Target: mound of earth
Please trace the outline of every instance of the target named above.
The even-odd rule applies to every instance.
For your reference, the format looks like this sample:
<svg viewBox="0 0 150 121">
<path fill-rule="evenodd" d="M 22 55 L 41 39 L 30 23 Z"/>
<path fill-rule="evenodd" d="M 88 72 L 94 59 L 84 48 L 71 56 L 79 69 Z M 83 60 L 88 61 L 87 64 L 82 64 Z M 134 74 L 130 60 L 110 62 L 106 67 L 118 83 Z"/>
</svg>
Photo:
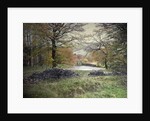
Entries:
<svg viewBox="0 0 150 121">
<path fill-rule="evenodd" d="M 104 76 L 106 74 L 102 71 L 93 71 L 88 74 L 90 76 Z"/>
<path fill-rule="evenodd" d="M 125 72 L 112 72 L 112 75 L 116 75 L 121 76 L 127 75 L 127 73 Z"/>
<path fill-rule="evenodd" d="M 104 72 L 100 70 L 96 71 L 93 71 L 88 74 L 90 76 L 123 76 L 128 74 L 124 72 Z"/>
<path fill-rule="evenodd" d="M 70 70 L 59 69 L 57 68 L 52 68 L 54 69 L 49 69 L 44 71 L 40 73 L 34 73 L 30 76 L 24 79 L 24 83 L 28 82 L 33 83 L 35 83 L 46 79 L 53 78 L 54 79 L 67 78 L 79 76 L 79 75 L 74 72 Z"/>
</svg>

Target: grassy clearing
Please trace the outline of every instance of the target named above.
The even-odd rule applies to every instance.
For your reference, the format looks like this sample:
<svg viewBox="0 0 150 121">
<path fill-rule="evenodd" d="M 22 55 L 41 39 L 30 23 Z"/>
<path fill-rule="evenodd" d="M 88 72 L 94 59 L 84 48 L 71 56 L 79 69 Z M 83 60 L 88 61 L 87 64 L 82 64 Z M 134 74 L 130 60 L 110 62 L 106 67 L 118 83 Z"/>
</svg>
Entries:
<svg viewBox="0 0 150 121">
<path fill-rule="evenodd" d="M 80 77 L 76 77 L 63 79 L 56 79 L 58 80 L 51 79 L 45 80 L 37 84 L 24 84 L 23 93 L 23 97 L 26 98 L 126 98 L 127 96 L 126 80 L 126 76 L 107 76 L 89 77 L 88 75 L 89 71 L 75 71 L 75 72 L 80 74 Z M 31 72 L 32 71 L 28 71 L 28 76 L 30 72 L 31 75 Z M 43 70 L 38 69 L 41 71 Z M 23 72 L 26 73 L 26 71 Z"/>
</svg>

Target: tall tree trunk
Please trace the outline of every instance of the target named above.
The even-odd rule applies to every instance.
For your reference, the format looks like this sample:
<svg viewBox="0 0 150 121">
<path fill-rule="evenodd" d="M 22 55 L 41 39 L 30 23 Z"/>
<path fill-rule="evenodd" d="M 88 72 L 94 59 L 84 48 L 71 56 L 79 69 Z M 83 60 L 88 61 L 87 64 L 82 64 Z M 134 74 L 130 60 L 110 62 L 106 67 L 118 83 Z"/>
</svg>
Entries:
<svg viewBox="0 0 150 121">
<path fill-rule="evenodd" d="M 35 66 L 34 65 L 34 61 L 32 56 L 31 58 L 31 67 Z"/>
<path fill-rule="evenodd" d="M 104 62 L 106 70 L 107 68 L 108 70 L 107 60 L 105 57 L 105 62 Z"/>
<path fill-rule="evenodd" d="M 56 59 L 56 45 L 55 40 L 52 40 L 52 60 L 53 58 L 52 63 L 52 68 L 56 67 L 57 66 Z"/>
</svg>

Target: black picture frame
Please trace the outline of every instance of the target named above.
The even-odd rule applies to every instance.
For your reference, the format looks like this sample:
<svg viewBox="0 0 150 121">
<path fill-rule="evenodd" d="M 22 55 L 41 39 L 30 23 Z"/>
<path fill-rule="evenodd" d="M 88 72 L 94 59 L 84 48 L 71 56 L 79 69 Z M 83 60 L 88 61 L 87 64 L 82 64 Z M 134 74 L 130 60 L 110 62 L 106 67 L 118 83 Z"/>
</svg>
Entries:
<svg viewBox="0 0 150 121">
<path fill-rule="evenodd" d="M 106 1 L 102 3 L 96 2 L 93 1 L 93 3 L 89 2 L 86 1 L 86 2 L 81 3 L 77 1 L 67 2 L 63 1 L 58 3 L 57 1 L 52 3 L 51 3 L 48 1 L 31 1 L 27 0 L 21 1 L 12 0 L 14 1 L 2 0 L 0 2 L 0 9 L 2 22 L 1 20 L 1 28 L 2 32 L 3 44 L 2 43 L 3 48 L 1 52 L 5 52 L 3 54 L 3 60 L 2 64 L 4 67 L 2 74 L 4 77 L 2 81 L 1 79 L 1 86 L 2 100 L 3 98 L 2 104 L 1 102 L 3 108 L 1 113 L 3 120 L 6 116 L 7 117 L 11 118 L 16 116 L 13 115 L 18 115 L 19 118 L 25 117 L 30 117 L 30 115 L 26 115 L 20 114 L 21 115 L 15 114 L 7 114 L 7 88 L 8 63 L 7 62 L 9 58 L 7 56 L 7 49 L 8 51 L 7 40 L 8 36 L 7 35 L 7 9 L 9 7 L 54 7 L 142 7 L 143 9 L 143 44 L 142 42 L 143 49 L 142 47 L 143 53 L 142 51 L 143 55 L 143 72 L 142 76 L 143 80 L 143 102 L 142 100 L 143 106 L 143 113 L 141 114 L 131 114 L 133 115 L 128 114 L 126 115 L 122 114 L 116 115 L 111 114 L 105 115 L 106 114 L 87 115 L 83 117 L 86 117 L 88 120 L 88 116 L 89 117 L 95 118 L 96 116 L 103 119 L 104 118 L 113 118 L 117 117 L 119 119 L 125 118 L 125 120 L 128 118 L 134 118 L 135 120 L 139 118 L 144 119 L 146 115 L 147 117 L 150 110 L 150 106 L 149 101 L 150 103 L 149 96 L 150 98 L 149 91 L 150 93 L 149 85 L 150 85 L 149 81 L 150 79 L 148 75 L 149 71 L 145 69 L 147 68 L 149 64 L 148 62 L 150 62 L 148 53 L 149 51 L 149 40 L 150 40 L 148 32 L 149 32 L 149 8 L 143 5 L 143 2 L 128 2 L 122 1 L 116 5 L 116 2 L 114 1 L 110 3 L 106 2 Z M 63 116 L 59 114 L 59 116 L 58 116 L 54 114 L 49 115 L 43 115 L 46 117 L 53 118 L 60 117 L 68 118 L 68 116 L 66 117 L 64 114 Z M 38 114 L 35 116 L 35 114 L 33 116 L 37 118 L 41 116 L 42 118 L 43 114 L 40 115 Z M 69 118 L 73 118 L 73 114 L 71 114 Z"/>
</svg>

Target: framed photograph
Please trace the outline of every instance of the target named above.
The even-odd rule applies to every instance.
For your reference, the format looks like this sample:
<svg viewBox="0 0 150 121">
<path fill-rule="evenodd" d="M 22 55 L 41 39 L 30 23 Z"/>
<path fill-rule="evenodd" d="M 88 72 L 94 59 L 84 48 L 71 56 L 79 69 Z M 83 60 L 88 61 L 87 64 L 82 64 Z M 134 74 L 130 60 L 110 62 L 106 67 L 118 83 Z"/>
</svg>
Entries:
<svg viewBox="0 0 150 121">
<path fill-rule="evenodd" d="M 8 17 L 8 88 L 8 113 L 52 113 L 96 113 L 100 114 L 107 113 L 135 113 L 142 114 L 142 8 L 15 8 L 7 7 Z"/>
</svg>

